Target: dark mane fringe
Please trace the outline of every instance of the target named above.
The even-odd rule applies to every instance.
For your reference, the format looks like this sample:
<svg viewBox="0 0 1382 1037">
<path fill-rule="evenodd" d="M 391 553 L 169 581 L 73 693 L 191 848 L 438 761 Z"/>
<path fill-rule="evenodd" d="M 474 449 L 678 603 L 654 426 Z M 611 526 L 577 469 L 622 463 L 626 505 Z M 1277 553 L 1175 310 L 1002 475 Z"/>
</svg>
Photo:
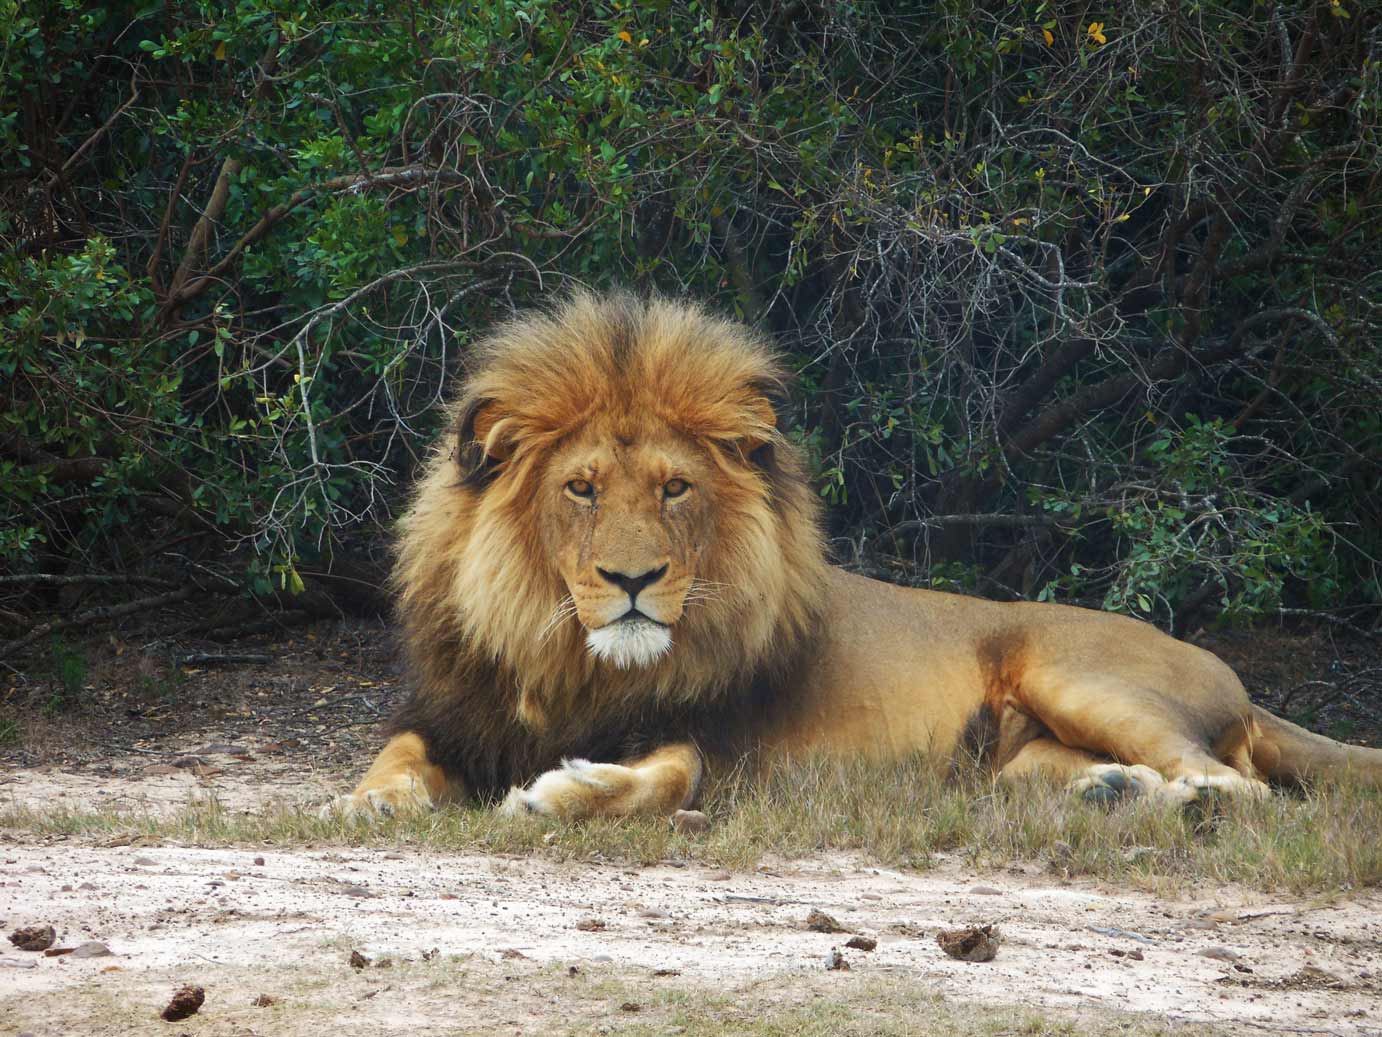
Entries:
<svg viewBox="0 0 1382 1037">
<path fill-rule="evenodd" d="M 580 728 L 569 724 L 550 734 L 536 733 L 519 722 L 513 710 L 495 709 L 496 701 L 517 700 L 517 690 L 493 663 L 458 666 L 446 695 L 429 694 L 424 686 L 415 688 L 389 722 L 389 735 L 414 731 L 425 740 L 430 760 L 464 783 L 471 793 L 487 803 L 501 799 L 511 787 L 524 785 L 569 757 L 613 762 L 641 755 L 667 743 L 690 740 L 709 758 L 736 758 L 754 751 L 764 736 L 796 716 L 804 673 L 812 666 L 818 638 L 805 636 L 769 666 L 726 684 L 719 692 L 690 703 L 650 703 L 631 713 L 619 714 L 601 710 L 596 703 Z"/>
</svg>

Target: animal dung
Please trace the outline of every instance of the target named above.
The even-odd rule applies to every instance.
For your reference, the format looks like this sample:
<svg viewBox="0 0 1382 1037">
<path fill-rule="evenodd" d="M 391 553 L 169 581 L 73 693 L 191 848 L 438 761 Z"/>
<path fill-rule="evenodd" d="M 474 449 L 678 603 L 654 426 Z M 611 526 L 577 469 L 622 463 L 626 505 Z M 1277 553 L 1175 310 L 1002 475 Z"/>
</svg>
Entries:
<svg viewBox="0 0 1382 1037">
<path fill-rule="evenodd" d="M 971 962 L 987 962 L 994 959 L 1002 936 L 994 925 L 983 925 L 951 930 L 942 930 L 936 935 L 936 940 L 941 949 L 950 957 Z"/>
</svg>

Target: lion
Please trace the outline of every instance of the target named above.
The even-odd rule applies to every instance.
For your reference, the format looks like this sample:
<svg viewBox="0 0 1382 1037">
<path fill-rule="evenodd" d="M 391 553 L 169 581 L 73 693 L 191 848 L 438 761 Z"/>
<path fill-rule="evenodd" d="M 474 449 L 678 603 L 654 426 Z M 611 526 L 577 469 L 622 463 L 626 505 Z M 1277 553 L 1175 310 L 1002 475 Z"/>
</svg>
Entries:
<svg viewBox="0 0 1382 1037">
<path fill-rule="evenodd" d="M 784 435 L 776 413 L 790 379 L 764 338 L 695 304 L 623 294 L 578 294 L 551 308 L 517 317 L 479 342 L 444 438 L 431 454 L 401 527 L 394 580 L 413 689 L 392 720 L 392 736 L 358 785 L 334 810 L 390 812 L 470 799 L 555 818 L 670 814 L 696 805 L 707 769 L 816 753 L 879 759 L 917 753 L 971 763 L 1001 782 L 1044 773 L 1094 801 L 1141 795 L 1184 803 L 1206 794 L 1260 796 L 1274 784 L 1341 775 L 1382 781 L 1382 751 L 1348 746 L 1305 731 L 1253 705 L 1232 669 L 1215 656 L 1130 617 L 1057 604 L 996 602 L 875 582 L 827 564 L 819 504 L 798 448 Z"/>
</svg>

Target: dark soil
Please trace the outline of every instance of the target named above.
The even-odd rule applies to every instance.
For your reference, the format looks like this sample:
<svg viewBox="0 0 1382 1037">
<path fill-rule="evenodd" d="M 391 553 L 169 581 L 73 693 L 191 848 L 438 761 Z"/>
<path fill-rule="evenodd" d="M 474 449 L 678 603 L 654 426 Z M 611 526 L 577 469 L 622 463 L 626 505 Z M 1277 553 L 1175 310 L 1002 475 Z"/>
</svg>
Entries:
<svg viewBox="0 0 1382 1037">
<path fill-rule="evenodd" d="M 390 714 L 404 690 L 393 636 L 386 624 L 370 621 L 328 621 L 277 636 L 261 635 L 228 645 L 205 642 L 168 642 L 110 635 L 62 647 L 83 675 L 63 684 L 51 658 L 29 658 L 26 669 L 0 685 L 0 763 L 20 767 L 55 766 L 67 770 L 96 770 L 133 760 L 150 768 L 188 768 L 199 775 L 229 756 L 274 755 L 324 771 L 356 771 L 379 743 L 377 725 Z"/>
</svg>

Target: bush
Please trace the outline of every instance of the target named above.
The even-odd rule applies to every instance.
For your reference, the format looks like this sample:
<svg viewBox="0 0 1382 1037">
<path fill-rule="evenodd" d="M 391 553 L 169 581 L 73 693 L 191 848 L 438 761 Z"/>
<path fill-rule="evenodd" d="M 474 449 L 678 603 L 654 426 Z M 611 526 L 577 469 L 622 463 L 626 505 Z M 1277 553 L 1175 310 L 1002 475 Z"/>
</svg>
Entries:
<svg viewBox="0 0 1382 1037">
<path fill-rule="evenodd" d="M 82 3 L 77 0 L 0 0 L 0 146 L 10 157 L 0 188 L 0 481 L 0 558 L 17 573 L 137 572 L 212 564 L 227 547 L 256 591 L 292 593 L 338 562 L 343 546 L 386 525 L 472 335 L 504 312 L 575 283 L 620 284 L 704 297 L 775 333 L 801 373 L 799 433 L 815 456 L 842 558 L 870 571 L 1006 595 L 1089 599 L 1173 625 L 1206 608 L 1248 618 L 1289 605 L 1375 607 L 1379 597 L 1382 348 L 1378 347 L 1380 14 L 1348 0 L 1270 7 L 1247 0 L 1092 9 L 1060 0 L 815 3 L 299 2 Z M 19 614 L 54 602 L 12 583 Z"/>
</svg>

